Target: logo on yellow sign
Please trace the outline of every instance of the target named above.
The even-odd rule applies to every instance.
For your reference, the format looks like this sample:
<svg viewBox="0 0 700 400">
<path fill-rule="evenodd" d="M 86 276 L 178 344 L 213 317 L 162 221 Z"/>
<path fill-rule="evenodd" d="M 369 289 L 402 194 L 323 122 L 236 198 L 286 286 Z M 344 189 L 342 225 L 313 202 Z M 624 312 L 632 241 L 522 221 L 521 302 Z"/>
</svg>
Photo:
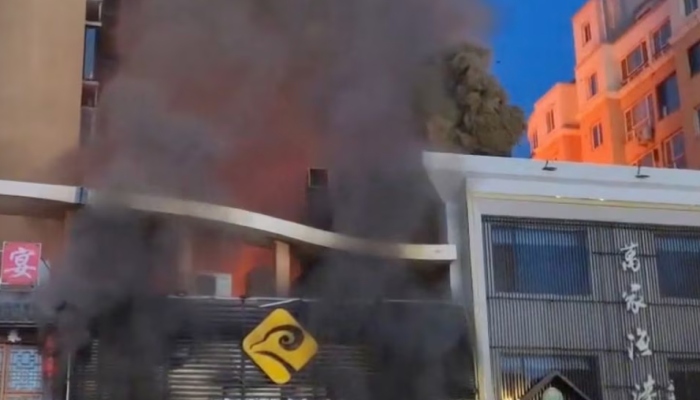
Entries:
<svg viewBox="0 0 700 400">
<path fill-rule="evenodd" d="M 245 337 L 242 343 L 243 350 L 275 384 L 285 384 L 291 380 L 292 374 L 301 370 L 314 356 L 319 348 L 315 339 L 305 330 L 301 326 L 289 312 L 283 309 L 277 309 L 272 312 L 254 329 Z"/>
</svg>

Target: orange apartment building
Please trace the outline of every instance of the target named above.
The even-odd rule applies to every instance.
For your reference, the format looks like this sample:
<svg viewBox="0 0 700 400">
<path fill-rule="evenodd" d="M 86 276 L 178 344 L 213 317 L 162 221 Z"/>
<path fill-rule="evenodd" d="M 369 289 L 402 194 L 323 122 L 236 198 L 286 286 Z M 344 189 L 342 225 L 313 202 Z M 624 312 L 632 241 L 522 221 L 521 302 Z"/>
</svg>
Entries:
<svg viewBox="0 0 700 400">
<path fill-rule="evenodd" d="M 536 102 L 528 124 L 528 135 L 534 159 L 693 169 L 700 168 L 700 58 L 700 13 L 697 0 L 590 0 L 571 18 L 575 52 L 575 79 L 570 82 L 556 84 Z"/>
</svg>

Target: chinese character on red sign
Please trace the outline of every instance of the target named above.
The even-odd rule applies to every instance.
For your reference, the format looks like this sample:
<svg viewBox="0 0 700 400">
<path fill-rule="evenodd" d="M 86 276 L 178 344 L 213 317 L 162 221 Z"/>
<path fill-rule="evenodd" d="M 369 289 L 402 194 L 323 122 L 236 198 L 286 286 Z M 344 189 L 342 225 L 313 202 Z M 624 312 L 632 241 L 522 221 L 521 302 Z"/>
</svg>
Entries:
<svg viewBox="0 0 700 400">
<path fill-rule="evenodd" d="M 30 286 L 35 284 L 38 279 L 39 267 L 41 255 L 41 243 L 3 242 L 2 260 L 0 265 L 1 275 L 1 283 L 5 285 L 18 286 Z"/>
</svg>

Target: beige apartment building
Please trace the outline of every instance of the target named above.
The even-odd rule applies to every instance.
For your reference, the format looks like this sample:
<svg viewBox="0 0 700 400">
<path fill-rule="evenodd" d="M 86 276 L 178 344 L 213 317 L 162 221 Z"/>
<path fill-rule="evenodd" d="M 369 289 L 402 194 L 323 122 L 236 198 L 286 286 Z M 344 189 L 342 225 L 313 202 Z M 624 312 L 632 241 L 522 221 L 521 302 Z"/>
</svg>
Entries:
<svg viewBox="0 0 700 400">
<path fill-rule="evenodd" d="M 576 161 L 609 164 L 636 165 L 675 168 L 700 168 L 700 122 L 697 72 L 700 68 L 700 13 L 697 0 L 590 0 L 572 17 L 572 30 L 576 61 L 573 81 L 565 83 L 557 83 L 537 101 L 528 124 L 528 137 L 532 146 L 532 155 L 534 159 Z"/>
</svg>

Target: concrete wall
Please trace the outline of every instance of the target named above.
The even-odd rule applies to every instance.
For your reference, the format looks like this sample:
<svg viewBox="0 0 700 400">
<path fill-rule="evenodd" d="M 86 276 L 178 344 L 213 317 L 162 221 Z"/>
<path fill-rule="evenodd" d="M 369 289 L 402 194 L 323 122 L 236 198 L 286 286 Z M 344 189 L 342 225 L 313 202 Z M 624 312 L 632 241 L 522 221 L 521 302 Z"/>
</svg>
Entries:
<svg viewBox="0 0 700 400">
<path fill-rule="evenodd" d="M 81 86 L 86 0 L 0 0 L 0 94 L 0 148 L 2 152 L 0 159 L 0 179 L 47 181 L 49 176 L 46 166 L 78 144 L 79 134 Z"/>
</svg>

